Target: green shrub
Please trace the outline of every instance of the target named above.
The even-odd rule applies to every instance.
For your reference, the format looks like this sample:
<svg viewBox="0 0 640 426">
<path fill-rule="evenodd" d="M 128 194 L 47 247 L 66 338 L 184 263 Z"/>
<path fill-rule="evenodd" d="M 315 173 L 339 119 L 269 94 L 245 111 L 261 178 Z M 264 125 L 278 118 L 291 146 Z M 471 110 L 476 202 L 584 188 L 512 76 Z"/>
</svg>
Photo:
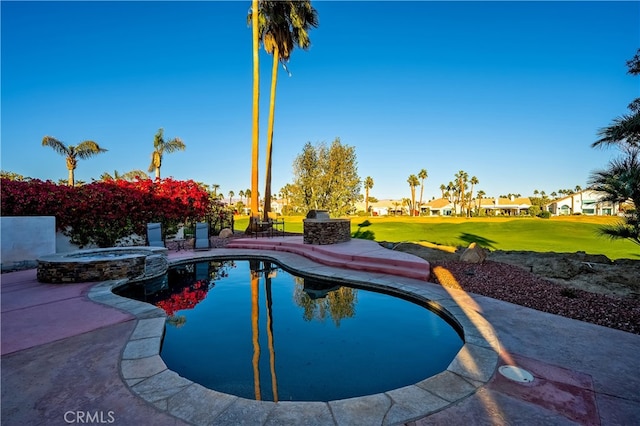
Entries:
<svg viewBox="0 0 640 426">
<path fill-rule="evenodd" d="M 539 206 L 533 205 L 529 207 L 529 215 L 533 217 L 538 217 L 542 211 L 542 210 Z"/>
<path fill-rule="evenodd" d="M 551 216 L 551 212 L 547 211 L 541 211 L 537 216 L 544 219 L 549 219 Z"/>
</svg>

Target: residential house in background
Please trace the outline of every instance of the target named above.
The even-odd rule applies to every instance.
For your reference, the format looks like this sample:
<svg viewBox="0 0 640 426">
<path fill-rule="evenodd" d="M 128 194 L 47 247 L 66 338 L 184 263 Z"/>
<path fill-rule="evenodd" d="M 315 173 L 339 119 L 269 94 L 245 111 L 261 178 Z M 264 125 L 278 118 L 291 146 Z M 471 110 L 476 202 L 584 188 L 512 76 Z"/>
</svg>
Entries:
<svg viewBox="0 0 640 426">
<path fill-rule="evenodd" d="M 403 209 L 403 205 L 401 200 L 385 199 L 374 202 L 369 203 L 370 214 L 373 216 L 379 216 L 398 215 L 407 214 L 408 210 Z M 355 205 L 357 211 L 365 211 L 365 202 L 357 202 Z"/>
<path fill-rule="evenodd" d="M 578 214 L 604 216 L 611 215 L 618 215 L 620 208 L 619 204 L 607 201 L 603 201 L 604 193 L 587 189 L 553 201 L 545 205 L 545 209 L 551 212 L 552 215 L 565 215 Z"/>
<path fill-rule="evenodd" d="M 422 204 L 421 209 L 422 213 L 429 216 L 451 216 L 453 213 L 454 206 L 448 199 L 444 198 L 439 198 Z"/>
<path fill-rule="evenodd" d="M 474 200 L 472 204 L 479 209 L 479 211 L 489 216 L 496 215 L 505 215 L 509 216 L 514 215 L 524 215 L 528 214 L 531 203 L 530 197 L 524 197 L 516 198 L 512 196 L 511 198 L 485 198 Z"/>
</svg>

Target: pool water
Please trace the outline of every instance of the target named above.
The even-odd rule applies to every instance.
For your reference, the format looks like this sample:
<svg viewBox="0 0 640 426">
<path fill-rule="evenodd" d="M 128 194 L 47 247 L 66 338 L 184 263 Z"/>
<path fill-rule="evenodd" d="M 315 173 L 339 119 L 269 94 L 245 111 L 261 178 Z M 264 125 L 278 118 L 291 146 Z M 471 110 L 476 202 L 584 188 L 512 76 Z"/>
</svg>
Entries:
<svg viewBox="0 0 640 426">
<path fill-rule="evenodd" d="M 190 380 L 214 390 L 250 399 L 276 401 L 327 401 L 374 394 L 413 384 L 445 370 L 464 343 L 457 330 L 438 315 L 419 304 L 383 293 L 293 275 L 272 262 L 249 260 L 197 263 L 171 268 L 166 281 L 151 283 L 146 287 L 131 286 L 119 293 L 163 307 L 169 316 L 160 355 L 170 369 Z"/>
</svg>

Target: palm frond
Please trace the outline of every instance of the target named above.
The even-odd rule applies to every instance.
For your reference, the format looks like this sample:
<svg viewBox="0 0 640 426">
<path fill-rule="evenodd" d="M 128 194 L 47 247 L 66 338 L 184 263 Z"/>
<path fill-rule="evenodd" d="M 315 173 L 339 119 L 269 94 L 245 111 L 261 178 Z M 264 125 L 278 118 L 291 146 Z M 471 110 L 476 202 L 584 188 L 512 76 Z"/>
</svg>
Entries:
<svg viewBox="0 0 640 426">
<path fill-rule="evenodd" d="M 602 227 L 598 229 L 598 232 L 601 236 L 606 237 L 612 240 L 625 239 L 631 240 L 633 242 L 640 245 L 640 236 L 637 229 L 625 223 L 620 223 L 620 224 Z"/>
<path fill-rule="evenodd" d="M 77 157 L 81 159 L 86 159 L 103 152 L 105 152 L 108 150 L 101 147 L 94 141 L 87 140 L 82 142 L 74 147 L 73 148 Z"/>
<path fill-rule="evenodd" d="M 637 111 L 632 114 L 626 114 L 620 117 L 615 118 L 611 125 L 600 129 L 598 132 L 599 139 L 590 146 L 594 147 L 619 144 L 625 144 L 632 147 L 640 147 L 640 111 Z"/>
<path fill-rule="evenodd" d="M 54 138 L 49 136 L 45 136 L 42 141 L 42 146 L 47 146 L 51 147 L 55 151 L 62 155 L 69 155 L 70 151 L 68 147 L 62 142 Z"/>
<path fill-rule="evenodd" d="M 171 153 L 179 150 L 183 151 L 187 148 L 183 141 L 179 138 L 175 138 L 171 140 L 168 140 L 170 141 L 164 143 L 164 149 L 167 153 Z"/>
</svg>

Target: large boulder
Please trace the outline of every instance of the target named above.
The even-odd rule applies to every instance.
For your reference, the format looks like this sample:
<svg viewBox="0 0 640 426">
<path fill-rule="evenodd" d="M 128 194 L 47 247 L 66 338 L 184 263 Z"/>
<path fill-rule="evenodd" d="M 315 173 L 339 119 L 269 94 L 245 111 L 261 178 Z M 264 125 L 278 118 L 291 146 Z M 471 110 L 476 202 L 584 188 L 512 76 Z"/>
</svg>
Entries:
<svg viewBox="0 0 640 426">
<path fill-rule="evenodd" d="M 220 231 L 219 236 L 221 238 L 229 238 L 234 235 L 232 230 L 228 228 L 225 228 Z"/>
<path fill-rule="evenodd" d="M 468 247 L 468 248 L 464 250 L 460 257 L 460 261 L 470 263 L 483 263 L 487 256 L 487 254 L 485 250 L 474 242 L 472 242 Z"/>
</svg>

